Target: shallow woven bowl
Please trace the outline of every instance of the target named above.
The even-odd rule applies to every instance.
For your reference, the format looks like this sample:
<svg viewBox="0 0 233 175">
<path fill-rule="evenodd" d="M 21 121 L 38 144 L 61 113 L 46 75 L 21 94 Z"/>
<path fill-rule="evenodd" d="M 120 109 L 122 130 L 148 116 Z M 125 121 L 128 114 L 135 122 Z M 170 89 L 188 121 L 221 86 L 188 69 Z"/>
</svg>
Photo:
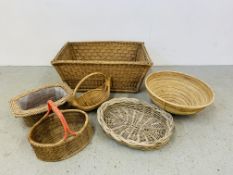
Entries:
<svg viewBox="0 0 233 175">
<path fill-rule="evenodd" d="M 133 98 L 115 98 L 102 104 L 98 110 L 97 115 L 98 121 L 105 133 L 117 141 L 130 147 L 137 149 L 145 150 L 158 149 L 162 146 L 166 144 L 169 140 L 173 132 L 174 124 L 172 116 L 168 113 L 146 103 Z"/>
<path fill-rule="evenodd" d="M 148 92 L 153 102 L 159 106 L 163 109 L 171 113 L 181 115 L 188 115 L 196 113 L 200 111 L 211 104 L 214 100 L 214 94 L 210 87 L 205 83 L 193 77 L 179 72 L 167 71 L 162 71 L 160 72 L 152 73 L 146 78 L 145 83 Z"/>
</svg>

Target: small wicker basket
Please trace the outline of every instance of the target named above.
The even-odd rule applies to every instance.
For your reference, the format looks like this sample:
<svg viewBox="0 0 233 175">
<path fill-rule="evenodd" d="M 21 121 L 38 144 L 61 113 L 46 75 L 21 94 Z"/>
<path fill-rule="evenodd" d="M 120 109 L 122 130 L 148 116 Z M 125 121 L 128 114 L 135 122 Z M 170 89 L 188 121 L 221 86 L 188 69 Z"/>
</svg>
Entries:
<svg viewBox="0 0 233 175">
<path fill-rule="evenodd" d="M 100 105 L 109 98 L 110 94 L 110 85 L 111 81 L 110 77 L 107 76 L 100 72 L 94 72 L 84 77 L 77 85 L 73 92 L 73 95 L 68 99 L 68 103 L 77 108 L 86 111 L 90 111 L 97 108 Z M 90 78 L 94 76 L 102 76 L 104 79 L 102 86 L 96 88 L 83 93 L 78 97 L 77 98 L 76 94 L 81 85 Z"/>
<path fill-rule="evenodd" d="M 214 99 L 214 94 L 210 87 L 205 83 L 198 79 L 189 75 L 183 73 L 171 71 L 163 71 L 157 72 L 151 74 L 146 78 L 145 83 L 148 92 L 153 102 L 159 106 L 163 109 L 171 113 L 181 115 L 188 115 L 196 113 L 213 103 Z"/>
<path fill-rule="evenodd" d="M 65 104 L 72 93 L 72 91 L 67 84 L 63 83 L 58 83 L 60 84 L 45 85 L 41 87 L 29 90 L 17 96 L 12 98 L 10 101 L 10 107 L 12 112 L 15 117 L 19 118 L 23 118 L 27 126 L 33 126 L 40 118 L 44 116 L 44 115 L 47 110 L 47 101 L 51 99 L 51 100 L 55 101 L 56 105 L 61 107 Z"/>
<path fill-rule="evenodd" d="M 50 100 L 48 102 L 48 111 L 45 116 L 34 125 L 31 129 L 29 133 L 28 139 L 34 150 L 38 158 L 45 161 L 58 161 L 66 159 L 77 153 L 83 149 L 90 141 L 93 134 L 93 130 L 89 122 L 88 116 L 85 112 L 76 109 L 72 109 L 61 111 L 57 108 L 55 104 Z M 49 115 L 51 109 L 55 112 Z"/>
<path fill-rule="evenodd" d="M 153 64 L 147 52 L 143 42 L 127 42 L 105 41 L 99 42 L 70 42 L 66 43 L 56 56 L 51 62 L 59 74 L 63 81 L 67 83 L 71 88 L 75 88 L 75 87 L 80 80 L 87 75 L 93 72 L 102 72 L 106 75 L 111 76 L 112 82 L 111 91 L 126 92 L 138 92 L 141 84 L 147 72 L 152 65 Z M 94 88 L 98 82 L 97 83 L 97 79 L 92 78 L 84 83 L 79 89 L 81 91 L 85 91 Z"/>
<path fill-rule="evenodd" d="M 105 133 L 117 141 L 130 147 L 137 149 L 145 150 L 158 149 L 164 145 L 168 142 L 173 132 L 174 124 L 172 116 L 168 113 L 156 107 L 140 101 L 138 99 L 130 98 L 115 98 L 102 104 L 98 110 L 97 115 L 98 121 Z"/>
</svg>

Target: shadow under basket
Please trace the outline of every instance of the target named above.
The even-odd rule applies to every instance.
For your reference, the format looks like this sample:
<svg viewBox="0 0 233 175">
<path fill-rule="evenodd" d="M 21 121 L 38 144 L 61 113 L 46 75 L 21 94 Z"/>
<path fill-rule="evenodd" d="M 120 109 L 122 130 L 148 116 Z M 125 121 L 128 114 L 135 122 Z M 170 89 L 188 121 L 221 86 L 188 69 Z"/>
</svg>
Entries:
<svg viewBox="0 0 233 175">
<path fill-rule="evenodd" d="M 47 110 L 47 100 L 51 100 L 55 101 L 56 105 L 61 107 L 67 102 L 67 100 L 72 93 L 72 91 L 69 87 L 69 86 L 63 83 L 60 84 L 46 85 L 42 87 L 30 90 L 23 93 L 15 97 L 10 100 L 10 107 L 12 112 L 15 117 L 19 118 L 23 118 L 26 125 L 30 127 L 34 125 L 40 118 L 42 118 Z"/>
<path fill-rule="evenodd" d="M 45 161 L 58 161 L 66 159 L 77 153 L 83 149 L 89 143 L 91 139 L 93 134 L 93 130 L 91 126 L 89 121 L 88 116 L 85 112 L 77 109 L 72 109 L 60 111 L 58 109 L 50 100 L 48 104 L 50 108 L 44 117 L 35 124 L 31 129 L 29 133 L 28 139 L 35 152 L 38 159 Z M 49 115 L 50 109 L 51 109 L 55 112 Z"/>
<path fill-rule="evenodd" d="M 66 43 L 56 56 L 51 63 L 55 68 L 64 82 L 66 82 L 73 89 L 81 79 L 91 73 L 96 72 L 101 72 L 106 75 L 111 77 L 112 82 L 111 91 L 126 92 L 138 92 L 140 88 L 142 82 L 147 72 L 152 65 L 153 64 L 147 52 L 143 42 L 128 42 L 106 41 L 99 42 L 70 42 Z M 86 91 L 95 88 L 98 83 L 101 87 L 101 82 L 93 77 L 87 81 L 80 86 L 79 91 Z"/>
</svg>

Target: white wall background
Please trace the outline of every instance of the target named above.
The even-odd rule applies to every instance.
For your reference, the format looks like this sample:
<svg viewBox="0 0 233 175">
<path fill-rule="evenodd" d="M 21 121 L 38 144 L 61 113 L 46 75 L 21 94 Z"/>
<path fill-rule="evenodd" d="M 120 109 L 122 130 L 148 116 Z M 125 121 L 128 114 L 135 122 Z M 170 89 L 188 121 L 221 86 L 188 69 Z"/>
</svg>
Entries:
<svg viewBox="0 0 233 175">
<path fill-rule="evenodd" d="M 233 0 L 81 0 L 0 0 L 0 65 L 50 65 L 50 61 L 66 41 L 97 40 L 129 40 L 144 41 L 151 57 L 156 65 L 200 65 L 233 64 Z"/>
</svg>

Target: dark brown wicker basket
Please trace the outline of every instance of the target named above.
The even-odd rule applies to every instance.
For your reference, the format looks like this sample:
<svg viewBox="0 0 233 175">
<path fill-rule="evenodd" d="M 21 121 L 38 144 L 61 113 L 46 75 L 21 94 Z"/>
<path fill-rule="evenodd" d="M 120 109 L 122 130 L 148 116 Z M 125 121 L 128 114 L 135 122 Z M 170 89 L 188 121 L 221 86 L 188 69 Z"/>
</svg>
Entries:
<svg viewBox="0 0 233 175">
<path fill-rule="evenodd" d="M 75 109 L 71 109 L 62 111 L 60 111 L 50 99 L 48 102 L 48 111 L 45 116 L 34 125 L 31 129 L 29 133 L 28 139 L 34 150 L 38 158 L 45 161 L 58 161 L 66 159 L 77 153 L 83 149 L 89 143 L 91 139 L 93 134 L 93 130 L 90 124 L 87 114 L 83 111 Z M 51 109 L 55 112 L 49 115 L 48 115 Z"/>
<path fill-rule="evenodd" d="M 51 63 L 55 68 L 61 77 L 71 88 L 75 88 L 76 84 L 84 77 L 89 74 L 95 72 L 101 72 L 111 77 L 112 81 L 111 91 L 130 92 L 135 92 L 139 91 L 142 82 L 147 72 L 152 65 L 152 61 L 151 61 L 143 43 L 141 42 L 108 42 L 68 42 L 60 51 Z M 82 91 L 92 89 L 94 89 L 99 82 L 99 87 L 102 82 L 93 78 L 83 83 L 79 90 Z"/>
</svg>

